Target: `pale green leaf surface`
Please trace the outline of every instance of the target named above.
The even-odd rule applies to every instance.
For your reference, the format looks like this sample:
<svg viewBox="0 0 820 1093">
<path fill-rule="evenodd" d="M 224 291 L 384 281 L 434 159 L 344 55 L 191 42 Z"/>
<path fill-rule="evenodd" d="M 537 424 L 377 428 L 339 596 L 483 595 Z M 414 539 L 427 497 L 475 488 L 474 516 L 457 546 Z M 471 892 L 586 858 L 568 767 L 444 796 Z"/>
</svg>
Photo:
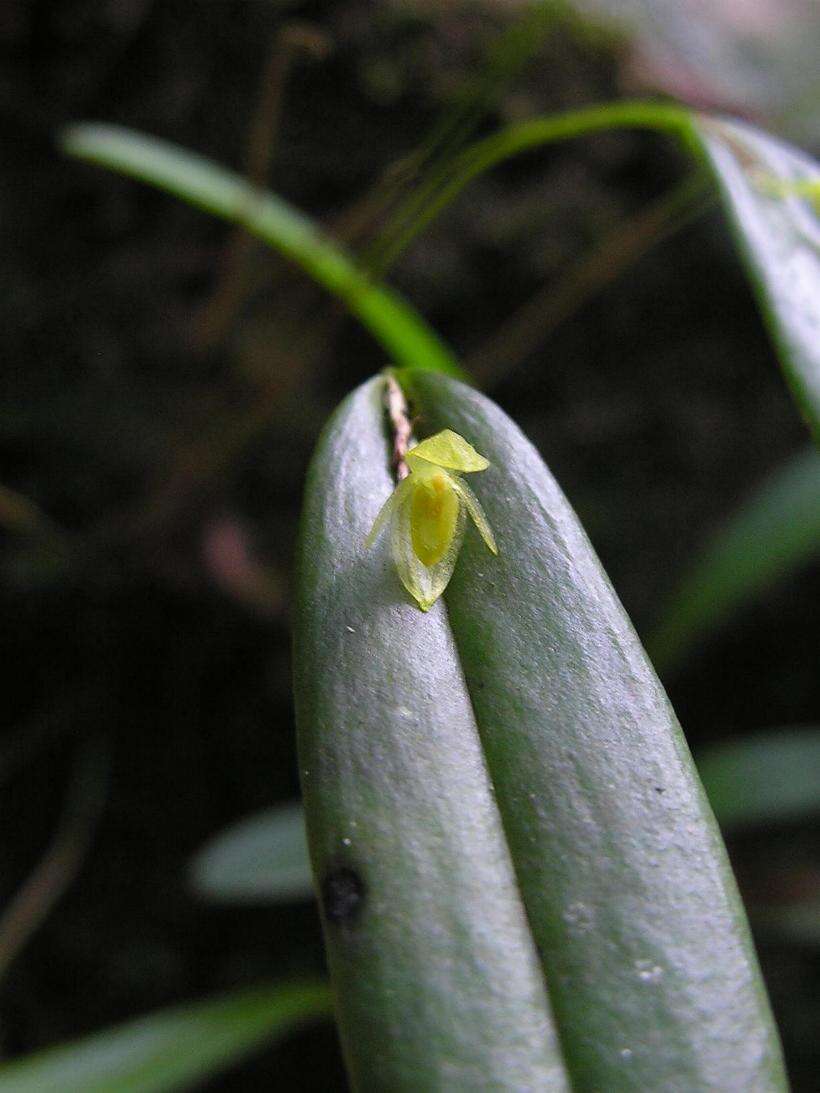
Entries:
<svg viewBox="0 0 820 1093">
<path fill-rule="evenodd" d="M 226 829 L 199 851 L 190 866 L 190 881 L 198 891 L 211 898 L 233 902 L 279 902 L 312 898 L 313 892 L 302 809 L 298 801 L 257 813 Z"/>
<path fill-rule="evenodd" d="M 306 1021 L 331 1013 L 330 994 L 325 986 L 318 984 L 294 984 L 248 990 L 202 1003 L 161 1011 L 128 1023 L 0 1066 L 0 1093 L 164 1093 L 192 1088 L 200 1081 L 229 1066 L 263 1044 L 285 1035 Z"/>
<path fill-rule="evenodd" d="M 298 561 L 294 665 L 300 764 L 312 856 L 326 932 L 329 961 L 337 994 L 340 1032 L 353 1088 L 370 1091 L 562 1089 L 568 1088 L 538 957 L 527 923 L 442 600 L 423 614 L 401 585 L 386 536 L 369 552 L 362 545 L 368 528 L 393 485 L 384 434 L 383 379 L 361 386 L 343 403 L 325 429 L 308 474 Z"/>
<path fill-rule="evenodd" d="M 820 452 L 809 448 L 774 472 L 728 520 L 716 534 L 681 582 L 655 631 L 648 638 L 647 647 L 657 669 L 665 674 L 674 671 L 697 641 L 725 620 L 731 612 L 761 593 L 766 588 L 817 554 L 820 547 Z"/>
<path fill-rule="evenodd" d="M 379 380 L 359 388 L 343 403 L 323 434 L 309 471 L 299 552 L 294 663 L 301 772 L 310 844 L 344 1045 L 354 1089 L 476 1089 L 783 1089 L 780 1050 L 731 870 L 675 716 L 577 520 L 537 453 L 496 406 L 468 387 L 429 372 L 400 376 L 430 434 L 447 427 L 468 438 L 492 465 L 475 480 L 476 494 L 499 540 L 495 558 L 477 535 L 467 535 L 445 596 L 425 615 L 406 596 L 387 551 L 363 553 L 362 537 L 391 486 Z"/>
</svg>

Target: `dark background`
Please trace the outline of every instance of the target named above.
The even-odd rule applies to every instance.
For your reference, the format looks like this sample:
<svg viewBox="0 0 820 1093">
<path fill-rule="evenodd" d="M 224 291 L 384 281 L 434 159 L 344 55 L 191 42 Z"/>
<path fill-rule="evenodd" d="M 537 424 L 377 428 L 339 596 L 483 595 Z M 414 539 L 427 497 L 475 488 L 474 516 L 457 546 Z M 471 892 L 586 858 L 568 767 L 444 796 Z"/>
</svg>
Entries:
<svg viewBox="0 0 820 1093">
<path fill-rule="evenodd" d="M 60 156 L 55 138 L 67 122 L 92 118 L 134 126 L 241 169 L 265 68 L 284 25 L 298 18 L 314 54 L 295 57 L 281 95 L 269 185 L 362 250 L 379 226 L 374 210 L 389 165 L 422 143 L 442 113 L 469 95 L 511 13 L 509 4 L 281 4 L 262 2 L 42 2 L 6 0 L 0 15 L 0 323 L 4 358 L 0 429 L 2 499 L 2 658 L 7 667 L 0 759 L 0 900 L 11 901 L 69 812 L 92 813 L 95 793 L 105 800 L 86 849 L 69 868 L 69 889 L 8 967 L 0 986 L 0 1034 L 4 1053 L 26 1052 L 147 1011 L 239 985 L 322 972 L 318 918 L 312 906 L 239 908 L 209 904 L 188 889 L 185 872 L 191 854 L 228 823 L 297 793 L 289 657 L 289 577 L 304 471 L 320 424 L 344 392 L 388 363 L 378 345 L 298 273 L 255 245 L 232 278 L 232 229 L 162 194 Z M 533 439 L 573 503 L 640 633 L 648 632 L 682 568 L 705 538 L 766 473 L 807 443 L 720 214 L 714 207 L 579 305 L 524 358 L 500 369 L 490 392 Z M 597 240 L 682 180 L 687 164 L 669 141 L 651 134 L 619 133 L 544 149 L 479 179 L 398 261 L 391 278 L 469 362 L 525 300 L 562 275 Z M 817 612 L 820 575 L 815 567 L 790 577 L 738 614 L 666 683 L 691 746 L 818 717 Z M 477 134 L 514 119 L 647 90 L 678 90 L 657 66 L 636 77 L 635 39 L 566 15 L 545 32 L 534 58 L 504 81 L 478 122 Z M 818 949 L 760 936 L 759 946 L 797 1089 L 813 1089 L 820 1013 Z M 786 899 L 797 882 L 818 884 L 816 834 L 796 828 L 751 834 L 730 844 L 747 901 Z M 344 1087 L 333 1031 L 308 1031 L 213 1084 L 213 1088 L 321 1090 Z M 727 108 L 713 88 L 697 84 L 691 101 Z M 752 117 L 778 130 L 783 118 L 759 108 Z M 17 494 L 39 509 L 20 518 Z"/>
</svg>

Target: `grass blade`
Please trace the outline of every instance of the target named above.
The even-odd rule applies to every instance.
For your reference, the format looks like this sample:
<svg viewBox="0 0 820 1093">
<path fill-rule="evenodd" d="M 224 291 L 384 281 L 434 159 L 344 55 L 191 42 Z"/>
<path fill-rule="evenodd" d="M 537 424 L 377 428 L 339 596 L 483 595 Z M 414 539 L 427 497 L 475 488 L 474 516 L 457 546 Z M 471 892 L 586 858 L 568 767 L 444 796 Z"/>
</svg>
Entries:
<svg viewBox="0 0 820 1093">
<path fill-rule="evenodd" d="M 330 1013 L 330 994 L 326 987 L 317 983 L 252 989 L 184 1007 L 161 1011 L 117 1027 L 10 1062 L 0 1067 L 0 1093 L 157 1093 L 185 1089 L 233 1064 L 262 1044 L 284 1036 L 304 1022 Z"/>
<path fill-rule="evenodd" d="M 472 180 L 505 160 L 547 144 L 573 139 L 612 129 L 650 129 L 667 133 L 678 138 L 698 156 L 699 149 L 690 111 L 675 105 L 634 100 L 604 104 L 528 120 L 507 127 L 471 145 L 452 161 L 448 175 L 447 183 L 431 196 L 424 210 L 416 210 L 415 217 L 395 246 L 403 249 L 449 205 Z"/>
<path fill-rule="evenodd" d="M 663 675 L 675 671 L 698 640 L 718 626 L 735 610 L 759 594 L 778 579 L 807 561 L 820 547 L 820 452 L 810 449 L 801 453 L 769 477 L 717 534 L 681 582 L 659 624 L 647 641 L 647 647 L 654 664 Z"/>
<path fill-rule="evenodd" d="M 318 283 L 344 301 L 349 310 L 366 326 L 394 361 L 464 377 L 464 371 L 438 336 L 400 295 L 384 285 L 371 282 L 355 263 L 305 216 L 276 195 L 256 191 L 238 175 L 202 157 L 155 138 L 112 125 L 78 124 L 63 131 L 62 148 L 67 154 L 110 169 L 162 189 L 203 210 L 240 225 L 299 266 Z"/>
</svg>

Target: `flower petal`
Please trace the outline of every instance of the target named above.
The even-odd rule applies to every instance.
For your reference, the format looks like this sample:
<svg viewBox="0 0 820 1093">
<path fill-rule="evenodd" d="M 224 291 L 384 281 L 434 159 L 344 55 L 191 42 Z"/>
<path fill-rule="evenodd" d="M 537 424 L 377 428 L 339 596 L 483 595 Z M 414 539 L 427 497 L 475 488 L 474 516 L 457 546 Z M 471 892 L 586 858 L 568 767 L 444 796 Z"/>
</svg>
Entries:
<svg viewBox="0 0 820 1093">
<path fill-rule="evenodd" d="M 366 549 L 373 545 L 383 529 L 395 507 L 403 497 L 410 493 L 409 477 L 402 480 L 386 500 L 378 512 L 372 527 L 365 540 L 364 545 Z"/>
<path fill-rule="evenodd" d="M 498 548 L 491 528 L 482 507 L 474 493 L 467 484 L 456 476 L 452 476 L 453 487 L 463 501 L 475 525 L 488 548 L 493 554 L 498 555 Z"/>
<path fill-rule="evenodd" d="M 489 462 L 474 449 L 463 437 L 448 428 L 423 441 L 407 453 L 406 460 L 411 469 L 415 461 L 422 461 L 462 472 L 474 472 L 484 470 L 489 466 Z"/>
</svg>

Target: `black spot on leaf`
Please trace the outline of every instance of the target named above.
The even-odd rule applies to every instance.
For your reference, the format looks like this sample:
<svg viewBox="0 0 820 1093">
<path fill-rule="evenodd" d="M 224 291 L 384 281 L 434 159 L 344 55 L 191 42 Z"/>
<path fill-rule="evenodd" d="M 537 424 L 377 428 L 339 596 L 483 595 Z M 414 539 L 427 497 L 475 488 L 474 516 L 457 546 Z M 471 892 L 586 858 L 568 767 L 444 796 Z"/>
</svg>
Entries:
<svg viewBox="0 0 820 1093">
<path fill-rule="evenodd" d="M 365 885 L 358 873 L 350 868 L 340 868 L 327 873 L 322 884 L 322 904 L 327 921 L 336 924 L 348 924 L 353 922 L 361 912 L 365 897 Z"/>
</svg>

